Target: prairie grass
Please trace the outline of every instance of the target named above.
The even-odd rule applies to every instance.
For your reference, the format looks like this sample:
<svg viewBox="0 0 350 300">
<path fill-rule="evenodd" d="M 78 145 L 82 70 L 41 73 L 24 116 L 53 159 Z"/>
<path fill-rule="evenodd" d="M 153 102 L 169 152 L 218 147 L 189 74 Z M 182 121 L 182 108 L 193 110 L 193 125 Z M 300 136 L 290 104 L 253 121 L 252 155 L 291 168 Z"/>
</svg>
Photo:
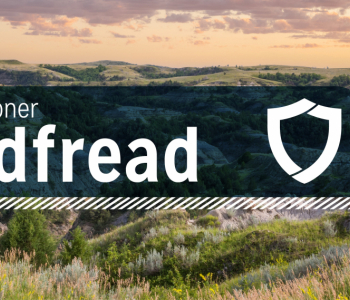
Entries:
<svg viewBox="0 0 350 300">
<path fill-rule="evenodd" d="M 32 264 L 35 254 L 27 254 L 17 250 L 13 249 L 11 251 L 7 251 L 4 256 L 0 261 L 0 299 L 9 299 L 13 300 L 26 299 L 37 299 L 41 300 L 52 299 L 56 300 L 61 299 L 109 299 L 113 300 L 122 299 L 140 299 L 149 293 L 149 284 L 139 278 L 134 279 L 133 277 L 126 280 L 116 280 L 112 290 L 108 282 L 108 279 L 97 267 L 89 268 L 82 263 L 79 259 L 74 259 L 71 264 L 64 266 L 57 264 L 53 266 L 43 266 L 39 268 L 35 268 Z"/>
<path fill-rule="evenodd" d="M 151 289 L 149 283 L 144 279 L 131 277 L 127 279 L 117 279 L 112 287 L 108 282 L 108 278 L 96 267 L 90 269 L 75 258 L 72 263 L 64 267 L 58 265 L 35 268 L 31 263 L 35 254 L 29 255 L 16 250 L 7 251 L 0 261 L 0 299 L 99 299 L 103 300 L 125 299 L 156 300 L 171 299 L 176 300 L 185 299 L 210 300 L 214 299 L 231 300 L 254 300 L 259 299 L 266 300 L 303 299 L 307 300 L 326 299 L 348 300 L 350 296 L 350 257 L 349 246 L 345 245 L 341 247 L 332 247 L 323 251 L 318 257 L 319 266 L 314 265 L 308 260 L 304 259 L 304 271 L 299 278 L 288 279 L 288 275 L 273 280 L 265 281 L 261 280 L 260 284 L 247 289 L 231 288 L 227 282 L 219 284 L 214 281 L 212 273 L 201 275 L 197 287 L 191 288 L 180 282 L 176 288 L 168 288 L 157 286 Z M 299 265 L 294 261 L 286 267 L 283 261 L 279 261 L 276 266 L 281 270 L 286 270 L 290 266 Z"/>
<path fill-rule="evenodd" d="M 343 223 L 350 215 L 337 213 L 325 216 L 320 219 L 307 221 L 296 221 L 276 220 L 272 222 L 255 224 L 241 230 L 232 231 L 208 226 L 204 227 L 187 226 L 188 214 L 183 211 L 170 211 L 150 214 L 132 223 L 120 227 L 89 242 L 94 249 L 94 257 L 84 265 L 79 259 L 75 259 L 65 267 L 59 263 L 37 267 L 33 263 L 34 254 L 30 255 L 15 250 L 7 251 L 0 261 L 0 299 L 137 299 L 141 300 L 180 299 L 330 299 L 344 300 L 350 297 L 350 235 L 344 228 Z"/>
</svg>

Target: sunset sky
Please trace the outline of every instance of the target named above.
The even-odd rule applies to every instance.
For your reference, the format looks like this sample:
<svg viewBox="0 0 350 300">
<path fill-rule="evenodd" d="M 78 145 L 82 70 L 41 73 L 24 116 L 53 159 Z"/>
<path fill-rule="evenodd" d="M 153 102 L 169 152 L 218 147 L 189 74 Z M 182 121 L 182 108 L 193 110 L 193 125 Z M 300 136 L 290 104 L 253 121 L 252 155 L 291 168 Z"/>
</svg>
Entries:
<svg viewBox="0 0 350 300">
<path fill-rule="evenodd" d="M 323 67 L 350 67 L 350 0 L 344 0 L 281 0 L 203 0 L 172 1 L 168 0 L 65 0 L 61 1 L 45 0 L 0 0 L 0 34 L 1 42 L 0 59 L 16 59 L 29 63 L 74 63 L 101 60 L 117 60 L 140 64 L 151 64 L 174 67 L 193 66 L 278 64 Z"/>
</svg>

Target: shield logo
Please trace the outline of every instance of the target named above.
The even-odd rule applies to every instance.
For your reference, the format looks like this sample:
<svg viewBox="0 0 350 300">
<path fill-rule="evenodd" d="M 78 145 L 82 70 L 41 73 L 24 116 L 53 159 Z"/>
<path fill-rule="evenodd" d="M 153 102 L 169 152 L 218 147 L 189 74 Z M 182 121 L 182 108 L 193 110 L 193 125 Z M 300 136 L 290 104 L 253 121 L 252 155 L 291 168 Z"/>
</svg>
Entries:
<svg viewBox="0 0 350 300">
<path fill-rule="evenodd" d="M 268 138 L 272 152 L 277 161 L 284 171 L 298 181 L 305 184 L 313 180 L 323 173 L 329 165 L 330 165 L 336 154 L 340 143 L 342 126 L 342 118 L 341 109 L 325 107 L 325 106 L 318 105 L 306 99 L 303 99 L 295 103 L 284 107 L 268 109 L 267 113 L 268 119 Z M 312 116 L 329 121 L 329 131 L 327 143 L 323 152 L 313 165 L 304 170 L 294 163 L 286 152 L 281 139 L 280 121 L 283 120 L 295 117 L 304 113 L 306 113 Z"/>
</svg>

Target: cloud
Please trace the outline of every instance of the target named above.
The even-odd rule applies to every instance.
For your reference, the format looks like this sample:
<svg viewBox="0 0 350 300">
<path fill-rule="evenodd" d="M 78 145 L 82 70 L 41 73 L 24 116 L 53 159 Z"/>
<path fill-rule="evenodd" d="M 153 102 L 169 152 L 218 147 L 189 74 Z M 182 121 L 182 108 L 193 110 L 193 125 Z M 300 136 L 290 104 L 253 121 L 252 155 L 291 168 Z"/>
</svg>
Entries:
<svg viewBox="0 0 350 300">
<path fill-rule="evenodd" d="M 153 35 L 151 37 L 147 37 L 147 40 L 150 42 L 162 42 L 163 40 L 163 38 L 159 36 Z"/>
<path fill-rule="evenodd" d="M 295 39 L 301 39 L 306 38 L 311 39 L 328 39 L 337 40 L 338 42 L 349 43 L 350 43 L 350 35 L 349 33 L 341 32 L 328 32 L 330 33 L 322 34 L 300 34 L 292 35 L 291 37 Z"/>
<path fill-rule="evenodd" d="M 0 17 L 3 21 L 10 22 L 12 26 L 30 26 L 26 34 L 35 35 L 74 36 L 80 37 L 91 36 L 92 29 L 87 28 L 81 29 L 75 28 L 72 24 L 78 20 L 84 20 L 91 26 L 102 25 L 121 25 L 125 28 L 140 31 L 150 22 L 151 18 L 157 15 L 161 9 L 166 11 L 166 17 L 157 19 L 161 22 L 174 23 L 184 23 L 194 21 L 194 14 L 197 22 L 195 32 L 200 33 L 210 30 L 228 30 L 233 33 L 241 32 L 247 34 L 292 33 L 296 35 L 312 35 L 316 33 L 326 35 L 333 32 L 344 33 L 350 32 L 350 17 L 344 14 L 350 6 L 349 0 L 265 0 L 262 5 L 261 0 L 251 0 L 247 1 L 237 0 L 216 0 L 196 1 L 180 0 L 176 1 L 170 0 L 120 0 L 116 1 L 98 0 L 81 1 L 63 0 L 59 1 L 49 0 L 18 0 L 14 1 L 6 0 L 0 0 Z M 336 40 L 347 42 L 348 38 Z"/>
<path fill-rule="evenodd" d="M 311 48 L 317 48 L 326 47 L 321 45 L 313 43 L 305 43 L 307 44 L 290 45 L 276 45 L 269 47 L 272 48 L 282 48 L 286 49 L 293 48 L 302 48 L 306 49 Z"/>
<path fill-rule="evenodd" d="M 196 46 L 203 46 L 204 45 L 209 44 L 209 42 L 200 40 L 196 40 L 192 43 Z"/>
<path fill-rule="evenodd" d="M 79 39 L 80 42 L 86 44 L 102 44 L 102 42 L 98 40 L 94 39 Z"/>
<path fill-rule="evenodd" d="M 179 14 L 173 13 L 168 15 L 164 18 L 159 18 L 156 20 L 163 22 L 170 23 L 184 23 L 193 21 L 192 15 L 189 13 L 185 13 Z"/>
<path fill-rule="evenodd" d="M 126 45 L 132 44 L 136 43 L 136 40 L 132 39 L 128 39 L 126 43 Z"/>
<path fill-rule="evenodd" d="M 313 44 L 309 43 L 305 43 L 307 44 L 299 45 L 295 48 L 316 48 L 325 47 L 314 43 Z"/>
<path fill-rule="evenodd" d="M 275 45 L 270 47 L 271 48 L 282 48 L 286 49 L 291 48 L 295 48 L 295 46 L 289 45 Z"/>
<path fill-rule="evenodd" d="M 130 29 L 136 31 L 140 31 L 146 26 L 143 24 L 127 24 L 123 27 L 126 29 Z"/>
<path fill-rule="evenodd" d="M 224 20 L 214 19 L 210 19 L 204 18 L 200 20 L 199 20 L 195 30 L 195 33 L 202 33 L 211 29 L 226 29 L 226 23 Z"/>
<path fill-rule="evenodd" d="M 309 12 L 321 12 L 327 10 L 339 10 L 342 14 L 350 5 L 348 0 L 297 0 L 293 1 L 283 0 L 265 0 L 262 5 L 261 0 L 251 0 L 247 1 L 237 0 L 216 0 L 196 1 L 180 0 L 176 1 L 170 0 L 150 0 L 146 1 L 136 0 L 123 0 L 113 1 L 97 0 L 81 1 L 63 0 L 59 1 L 53 0 L 18 0 L 14 1 L 2 0 L 0 4 L 0 11 L 2 16 L 12 21 L 23 21 L 29 15 L 37 15 L 49 18 L 56 16 L 66 16 L 69 18 L 79 17 L 85 20 L 90 24 L 94 25 L 101 24 L 118 24 L 130 20 L 145 20 L 157 14 L 158 10 L 164 10 L 172 13 L 167 15 L 170 21 L 173 17 L 176 23 L 179 17 L 171 15 L 189 14 L 191 12 L 203 12 L 209 16 L 224 16 L 230 15 L 234 11 L 241 14 L 248 15 L 253 19 L 263 18 L 266 19 L 285 19 L 300 18 L 300 16 L 304 16 Z M 190 16 L 185 16 L 184 20 Z"/>
<path fill-rule="evenodd" d="M 133 38 L 136 36 L 132 35 L 123 35 L 118 33 L 112 32 L 111 32 L 114 37 L 117 38 Z"/>
<path fill-rule="evenodd" d="M 73 28 L 73 24 L 78 21 L 75 19 L 69 19 L 65 17 L 57 17 L 50 20 L 45 19 L 40 17 L 36 17 L 31 19 L 29 28 L 25 35 L 43 35 L 63 37 L 68 37 L 66 36 L 75 37 L 92 37 L 92 30 L 89 28 L 85 28 L 79 29 Z"/>
</svg>

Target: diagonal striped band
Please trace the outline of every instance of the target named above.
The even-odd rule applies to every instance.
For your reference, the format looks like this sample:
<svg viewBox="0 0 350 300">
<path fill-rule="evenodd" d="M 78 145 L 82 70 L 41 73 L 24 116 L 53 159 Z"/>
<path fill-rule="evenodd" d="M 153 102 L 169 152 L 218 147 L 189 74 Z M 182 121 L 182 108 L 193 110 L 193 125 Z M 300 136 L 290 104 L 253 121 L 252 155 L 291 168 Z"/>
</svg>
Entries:
<svg viewBox="0 0 350 300">
<path fill-rule="evenodd" d="M 0 209 L 16 209 L 30 210 L 41 209 L 53 209 L 57 210 L 68 209 L 73 209 L 75 210 L 86 209 L 138 210 L 142 209 L 147 210 L 196 209 L 200 210 L 205 209 L 222 209 L 222 208 L 234 210 L 243 209 L 262 210 L 266 209 L 287 210 L 295 209 L 296 210 L 341 210 L 350 209 L 350 197 L 252 197 L 97 197 L 27 197 L 4 197 L 0 199 Z"/>
</svg>

